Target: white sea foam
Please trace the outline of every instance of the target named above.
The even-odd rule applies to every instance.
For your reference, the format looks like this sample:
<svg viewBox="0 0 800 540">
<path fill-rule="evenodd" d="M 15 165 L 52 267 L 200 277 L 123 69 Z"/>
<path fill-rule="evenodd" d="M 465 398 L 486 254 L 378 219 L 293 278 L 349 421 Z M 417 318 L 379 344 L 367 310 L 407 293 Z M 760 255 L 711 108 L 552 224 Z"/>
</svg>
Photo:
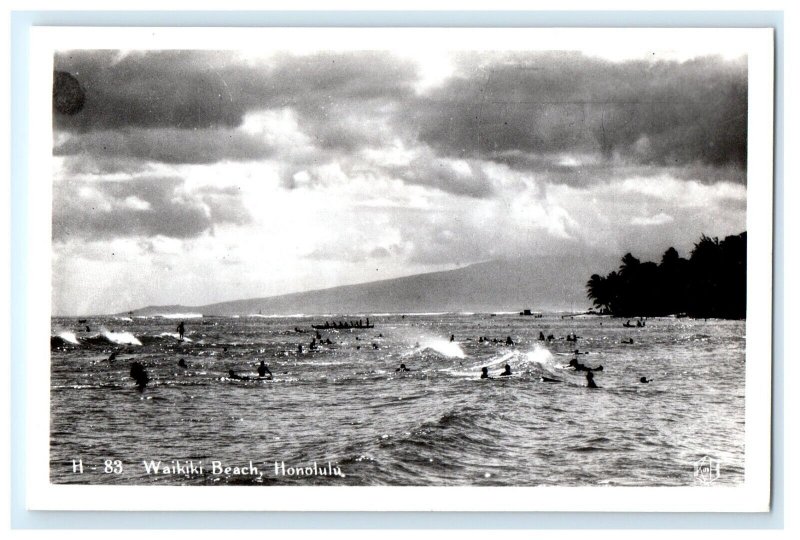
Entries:
<svg viewBox="0 0 800 540">
<path fill-rule="evenodd" d="M 537 344 L 535 344 L 533 350 L 526 353 L 526 358 L 528 362 L 536 363 L 545 366 L 553 366 L 555 358 L 553 354 L 548 349 Z"/>
<path fill-rule="evenodd" d="M 159 334 L 159 337 L 171 337 L 179 340 L 181 338 L 180 337 L 178 333 L 163 332 Z M 192 342 L 192 340 L 186 337 L 185 336 L 182 340 L 188 342 Z"/>
<path fill-rule="evenodd" d="M 124 317 L 114 317 L 115 320 L 123 321 L 128 322 L 132 322 L 132 320 L 130 317 L 126 317 L 122 316 Z"/>
<path fill-rule="evenodd" d="M 118 344 L 141 345 L 143 344 L 130 332 L 113 332 L 103 329 L 102 334 L 105 338 L 114 343 Z"/>
<path fill-rule="evenodd" d="M 431 339 L 423 341 L 421 344 L 421 349 L 430 349 L 444 356 L 455 358 L 465 358 L 465 353 L 459 344 L 445 339 Z"/>
<path fill-rule="evenodd" d="M 63 331 L 58 334 L 58 337 L 70 343 L 78 345 L 79 342 L 74 332 L 68 331 Z"/>
<path fill-rule="evenodd" d="M 510 351 L 502 354 L 488 361 L 485 361 L 479 365 L 474 367 L 491 367 L 499 364 L 503 364 L 507 363 L 516 357 L 517 359 L 520 355 L 515 351 Z"/>
</svg>

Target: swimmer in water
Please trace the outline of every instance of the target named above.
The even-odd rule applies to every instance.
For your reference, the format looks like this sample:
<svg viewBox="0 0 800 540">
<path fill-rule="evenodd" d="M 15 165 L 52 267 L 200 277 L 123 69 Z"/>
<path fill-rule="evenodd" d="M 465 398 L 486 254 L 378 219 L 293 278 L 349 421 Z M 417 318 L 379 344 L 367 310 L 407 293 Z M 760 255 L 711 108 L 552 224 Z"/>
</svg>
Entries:
<svg viewBox="0 0 800 540">
<path fill-rule="evenodd" d="M 180 367 L 185 369 L 188 368 L 188 367 L 184 359 L 179 359 L 178 364 L 176 364 Z"/>
<path fill-rule="evenodd" d="M 409 372 L 411 371 L 409 368 L 408 369 L 404 363 L 401 363 L 399 368 L 396 369 L 396 372 Z"/>
<path fill-rule="evenodd" d="M 488 367 L 484 367 L 481 369 L 481 373 L 480 378 L 483 379 L 491 379 L 491 378 L 488 373 Z"/>
<path fill-rule="evenodd" d="M 511 376 L 512 374 L 511 369 L 509 364 L 505 364 L 504 369 L 504 370 L 500 375 L 501 377 L 506 376 Z"/>
<path fill-rule="evenodd" d="M 116 350 L 111 353 L 112 354 L 108 357 L 107 361 L 112 362 L 110 361 L 114 361 L 118 354 L 118 351 Z"/>
<path fill-rule="evenodd" d="M 573 368 L 576 371 L 586 371 L 587 369 L 585 365 L 578 362 L 577 358 L 572 358 L 569 363 L 568 366 Z"/>
<path fill-rule="evenodd" d="M 641 383 L 646 384 L 651 382 L 651 380 L 648 380 L 647 377 L 641 377 L 639 381 Z"/>
<path fill-rule="evenodd" d="M 130 375 L 135 381 L 140 392 L 143 392 L 149 381 L 149 377 L 145 368 L 141 363 L 137 362 L 132 362 L 130 370 Z"/>
<path fill-rule="evenodd" d="M 181 321 L 176 329 L 179 335 L 179 340 L 183 341 L 185 330 L 185 325 L 184 321 Z"/>
<path fill-rule="evenodd" d="M 512 346 L 514 345 L 514 341 L 512 340 L 511 336 L 507 336 L 506 342 L 505 342 L 507 346 Z"/>
<path fill-rule="evenodd" d="M 268 379 L 272 379 L 272 374 L 268 367 L 263 360 L 262 360 L 259 365 L 258 370 L 259 377 L 267 377 Z"/>
<path fill-rule="evenodd" d="M 241 380 L 249 380 L 249 377 L 243 377 L 237 374 L 233 369 L 229 369 L 228 375 L 230 379 Z"/>
<path fill-rule="evenodd" d="M 585 371 L 589 372 L 596 371 L 603 371 L 603 366 L 601 365 L 595 368 L 593 368 L 581 363 L 575 358 L 574 358 L 569 362 L 568 366 L 573 368 L 576 371 Z"/>
<path fill-rule="evenodd" d="M 454 334 L 451 334 L 450 338 L 450 342 L 454 342 Z"/>
<path fill-rule="evenodd" d="M 594 379 L 593 372 L 591 371 L 587 371 L 586 375 L 587 383 L 587 387 L 593 389 L 600 388 L 595 384 Z"/>
</svg>

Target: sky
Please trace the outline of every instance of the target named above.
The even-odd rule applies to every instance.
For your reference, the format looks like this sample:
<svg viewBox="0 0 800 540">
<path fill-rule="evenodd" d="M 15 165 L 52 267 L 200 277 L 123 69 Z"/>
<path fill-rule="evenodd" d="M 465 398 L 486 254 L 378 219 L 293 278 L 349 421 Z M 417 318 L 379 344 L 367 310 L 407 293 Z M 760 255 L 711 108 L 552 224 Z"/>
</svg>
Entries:
<svg viewBox="0 0 800 540">
<path fill-rule="evenodd" d="M 708 55 L 674 57 L 634 51 L 626 58 L 594 57 L 591 52 L 429 51 L 422 55 L 393 51 L 268 51 L 256 55 L 233 51 L 78 51 L 57 52 L 54 71 L 68 73 L 81 87 L 85 99 L 80 109 L 53 113 L 53 314 L 62 315 L 121 312 L 149 305 L 195 305 L 308 290 L 454 268 L 487 260 L 581 255 L 604 260 L 630 252 L 645 260 L 656 260 L 672 245 L 685 257 L 701 234 L 723 237 L 746 230 L 747 63 L 744 57 Z"/>
</svg>

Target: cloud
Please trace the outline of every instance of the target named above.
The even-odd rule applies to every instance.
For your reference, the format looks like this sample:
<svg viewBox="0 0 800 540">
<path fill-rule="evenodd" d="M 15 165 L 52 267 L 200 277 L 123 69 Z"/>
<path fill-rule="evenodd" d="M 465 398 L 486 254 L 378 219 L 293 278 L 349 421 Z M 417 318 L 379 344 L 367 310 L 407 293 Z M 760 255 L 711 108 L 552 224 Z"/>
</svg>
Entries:
<svg viewBox="0 0 800 540">
<path fill-rule="evenodd" d="M 53 151 L 55 156 L 75 156 L 79 159 L 83 159 L 87 156 L 112 158 L 121 164 L 127 161 L 154 162 L 174 164 L 207 164 L 225 160 L 257 160 L 270 157 L 274 153 L 272 148 L 262 140 L 238 130 L 224 129 L 196 129 L 184 130 L 173 128 L 141 129 L 132 128 L 123 130 L 96 131 L 78 136 L 70 136 L 55 145 Z"/>
<path fill-rule="evenodd" d="M 337 108 L 348 101 L 364 105 L 374 100 L 384 100 L 412 94 L 417 75 L 412 64 L 387 54 L 366 51 L 360 52 L 326 53 L 304 56 L 283 53 L 268 61 L 247 62 L 231 51 L 136 51 L 123 54 L 118 51 L 64 51 L 56 54 L 55 69 L 71 74 L 85 90 L 85 106 L 78 115 L 55 115 L 57 128 L 73 131 L 103 130 L 134 127 L 145 128 L 186 128 L 238 127 L 248 111 L 289 107 L 323 118 L 339 115 Z"/>
<path fill-rule="evenodd" d="M 634 61 L 617 63 L 586 57 L 577 53 L 543 53 L 539 54 L 462 57 L 456 76 L 424 97 L 409 113 L 409 120 L 418 130 L 420 139 L 444 155 L 477 157 L 517 164 L 527 156 L 538 157 L 563 153 L 577 153 L 600 156 L 607 161 L 621 161 L 631 164 L 665 166 L 696 164 L 744 167 L 746 163 L 747 113 L 747 60 L 725 61 L 717 57 L 705 57 L 681 63 Z"/>
<path fill-rule="evenodd" d="M 671 216 L 662 212 L 653 216 L 635 217 L 631 220 L 631 225 L 650 226 L 655 226 L 662 225 L 673 222 L 674 218 Z"/>
<path fill-rule="evenodd" d="M 492 196 L 496 189 L 485 177 L 480 164 L 502 164 L 554 184 L 590 185 L 633 173 L 656 175 L 668 169 L 671 176 L 711 183 L 723 180 L 746 183 L 747 59 L 725 60 L 715 56 L 685 61 L 639 61 L 611 62 L 573 52 L 526 53 L 460 52 L 448 64 L 448 75 L 420 93 L 419 84 L 426 76 L 425 63 L 379 51 L 331 52 L 297 56 L 284 52 L 257 60 L 245 59 L 231 51 L 62 51 L 55 56 L 56 69 L 77 79 L 85 93 L 84 106 L 76 115 L 55 114 L 56 154 L 65 158 L 67 168 L 104 172 L 145 171 L 150 163 L 193 164 L 271 159 L 281 164 L 286 187 L 295 187 L 294 174 L 328 163 L 350 161 L 349 168 L 372 167 L 411 184 L 431 186 L 453 193 L 477 198 Z M 411 154 L 405 162 L 382 166 L 363 156 L 394 148 L 406 148 Z M 471 171 L 450 170 L 451 163 L 466 162 Z"/>
<path fill-rule="evenodd" d="M 206 187 L 191 193 L 184 189 L 184 181 L 176 178 L 143 178 L 125 181 L 64 181 L 54 184 L 53 241 L 62 242 L 73 239 L 94 241 L 128 237 L 152 237 L 161 236 L 179 239 L 193 238 L 213 230 L 216 225 L 227 224 L 245 224 L 250 222 L 251 216 L 243 207 L 239 193 L 235 188 L 222 189 Z"/>
<path fill-rule="evenodd" d="M 428 153 L 424 153 L 406 165 L 387 168 L 387 172 L 402 179 L 405 183 L 420 185 L 444 191 L 453 194 L 476 198 L 488 198 L 495 193 L 494 185 L 485 172 L 481 163 L 475 160 L 453 159 L 436 158 Z"/>
</svg>

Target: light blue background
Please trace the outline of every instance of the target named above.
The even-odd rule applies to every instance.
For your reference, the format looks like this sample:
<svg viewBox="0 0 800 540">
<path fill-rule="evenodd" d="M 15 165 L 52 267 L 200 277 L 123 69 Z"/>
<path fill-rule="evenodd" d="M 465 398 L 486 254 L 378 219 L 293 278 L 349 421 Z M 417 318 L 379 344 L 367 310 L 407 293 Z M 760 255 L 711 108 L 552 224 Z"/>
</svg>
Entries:
<svg viewBox="0 0 800 540">
<path fill-rule="evenodd" d="M 11 12 L 12 130 L 11 159 L 11 304 L 12 308 L 11 327 L 11 522 L 12 528 L 146 528 L 151 529 L 212 528 L 485 528 L 591 529 L 596 528 L 782 528 L 784 515 L 784 387 L 783 314 L 784 310 L 783 113 L 783 12 L 489 12 L 202 12 Z M 30 512 L 25 509 L 26 428 L 25 424 L 26 352 L 24 344 L 26 311 L 25 292 L 28 285 L 24 261 L 27 254 L 26 211 L 30 189 L 27 172 L 28 78 L 28 42 L 30 26 L 265 26 L 348 27 L 353 26 L 454 27 L 652 27 L 773 27 L 776 32 L 775 127 L 774 302 L 773 356 L 773 451 L 772 512 L 756 514 L 629 513 L 460 513 L 254 512 Z"/>
</svg>

